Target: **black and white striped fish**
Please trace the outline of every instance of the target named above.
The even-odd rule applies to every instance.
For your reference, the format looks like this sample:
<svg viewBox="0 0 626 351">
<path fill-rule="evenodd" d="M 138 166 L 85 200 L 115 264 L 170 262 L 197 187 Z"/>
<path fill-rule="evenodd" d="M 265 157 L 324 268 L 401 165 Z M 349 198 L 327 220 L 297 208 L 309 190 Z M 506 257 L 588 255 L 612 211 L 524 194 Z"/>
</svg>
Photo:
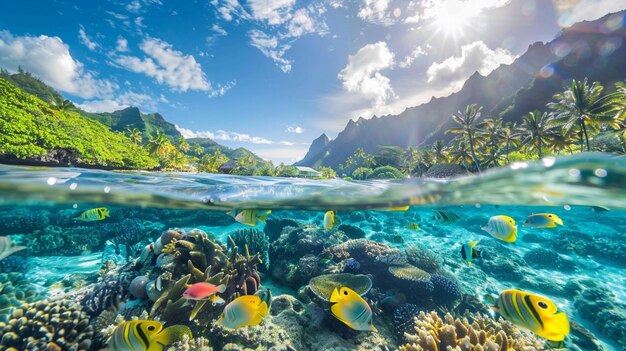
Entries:
<svg viewBox="0 0 626 351">
<path fill-rule="evenodd" d="M 461 219 L 461 217 L 454 213 L 450 211 L 444 210 L 434 210 L 435 214 L 434 220 L 435 218 L 436 223 L 445 225 L 458 223 L 457 222 Z"/>
</svg>

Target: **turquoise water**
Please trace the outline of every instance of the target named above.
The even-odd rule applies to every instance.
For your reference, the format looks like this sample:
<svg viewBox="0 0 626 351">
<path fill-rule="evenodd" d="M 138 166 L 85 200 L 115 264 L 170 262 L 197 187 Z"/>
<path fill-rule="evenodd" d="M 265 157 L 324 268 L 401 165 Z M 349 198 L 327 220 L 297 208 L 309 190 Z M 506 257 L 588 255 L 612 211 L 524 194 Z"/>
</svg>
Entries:
<svg viewBox="0 0 626 351">
<path fill-rule="evenodd" d="M 3 288 L 0 300 L 0 349 L 98 350 L 104 347 L 113 326 L 135 317 L 190 327 L 194 335 L 186 349 L 361 350 L 393 350 L 411 341 L 403 332 L 416 335 L 412 321 L 419 311 L 446 313 L 471 321 L 482 313 L 489 313 L 484 296 L 515 288 L 547 297 L 567 314 L 572 329 L 564 344 L 568 350 L 621 350 L 626 348 L 626 236 L 626 159 L 602 155 L 586 155 L 516 164 L 475 177 L 447 180 L 407 180 L 400 182 L 353 182 L 195 174 L 130 173 L 64 168 L 31 168 L 0 166 L 0 236 L 8 236 L 14 244 L 27 247 L 0 261 L 0 282 Z M 190 320 L 196 303 L 172 298 L 172 311 L 157 303 L 188 270 L 186 254 L 195 266 L 203 266 L 189 253 L 205 249 L 184 249 L 181 241 L 158 253 L 147 249 L 172 228 L 179 228 L 177 240 L 214 244 L 238 265 L 217 259 L 204 265 L 208 276 L 231 274 L 224 305 L 206 305 Z M 338 272 L 368 275 L 373 287 L 363 296 L 373 310 L 372 321 L 379 333 L 354 331 L 333 317 L 328 305 L 309 285 L 310 278 Z M 270 288 L 274 296 L 270 312 L 259 325 L 230 330 L 214 325 L 226 304 L 242 293 L 243 284 L 247 293 Z M 519 227 L 515 244 L 498 240 L 480 229 L 495 215 L 511 216 Z M 235 209 L 271 210 L 265 225 L 247 226 L 237 222 L 225 212 Z M 523 226 L 527 216 L 534 213 L 554 213 L 563 220 L 564 225 L 542 230 Z M 522 328 L 505 329 L 513 339 L 527 340 L 527 349 L 547 349 L 545 340 Z M 426 272 L 427 280 L 407 279 L 390 274 L 389 267 L 412 266 Z M 468 266 L 459 253 L 462 245 L 476 240 L 483 255 Z M 107 207 L 111 216 L 101 221 L 85 222 L 73 220 L 88 209 Z M 457 223 L 437 223 L 434 210 L 450 211 L 461 217 Z M 327 210 L 335 210 L 337 221 L 331 230 L 323 230 L 324 215 Z M 66 324 L 62 313 L 52 321 L 55 306 L 75 313 Z M 129 282 L 138 277 L 146 277 L 140 288 Z M 388 208 L 410 205 L 410 210 L 388 211 Z M 408 229 L 408 224 L 417 224 L 420 230 Z M 46 332 L 39 331 L 40 324 L 48 325 Z M 258 252 L 261 263 L 251 258 Z M 200 278 L 192 274 L 189 284 Z M 243 245 L 248 243 L 248 259 Z"/>
</svg>

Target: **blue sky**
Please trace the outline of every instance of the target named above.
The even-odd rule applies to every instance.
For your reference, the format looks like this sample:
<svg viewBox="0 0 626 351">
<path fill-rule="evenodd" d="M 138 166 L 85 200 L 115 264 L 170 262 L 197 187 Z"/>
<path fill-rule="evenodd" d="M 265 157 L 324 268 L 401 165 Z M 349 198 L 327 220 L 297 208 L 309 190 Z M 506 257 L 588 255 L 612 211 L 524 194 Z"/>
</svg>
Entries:
<svg viewBox="0 0 626 351">
<path fill-rule="evenodd" d="M 153 0 L 113 1 L 4 1 L 0 13 L 0 66 L 14 72 L 20 66 L 35 74 L 86 110 L 111 111 L 132 105 L 146 112 L 159 112 L 169 121 L 177 125 L 185 136 L 209 136 L 230 147 L 243 146 L 274 162 L 294 162 L 305 154 L 310 142 L 324 132 L 333 139 L 351 118 L 400 113 L 406 108 L 458 90 L 466 78 L 477 71 L 486 75 L 501 64 L 509 64 L 534 41 L 550 41 L 562 27 L 581 20 L 589 20 L 626 8 L 626 0 L 313 0 L 216 0 L 194 1 Z"/>
</svg>

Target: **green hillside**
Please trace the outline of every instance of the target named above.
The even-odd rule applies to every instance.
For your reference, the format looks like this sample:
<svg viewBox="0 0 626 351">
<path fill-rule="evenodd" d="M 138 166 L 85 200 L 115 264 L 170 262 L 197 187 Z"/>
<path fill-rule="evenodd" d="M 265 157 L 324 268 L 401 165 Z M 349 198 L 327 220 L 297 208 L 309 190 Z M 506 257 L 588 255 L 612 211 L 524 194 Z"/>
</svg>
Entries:
<svg viewBox="0 0 626 351">
<path fill-rule="evenodd" d="M 146 150 L 136 145 L 125 135 L 113 132 L 105 125 L 85 117 L 76 112 L 55 110 L 50 104 L 20 89 L 6 79 L 0 77 L 0 161 L 11 163 L 51 164 L 85 166 L 94 166 L 115 168 L 151 169 L 158 165 Z M 36 89 L 42 94 L 46 89 Z"/>
<path fill-rule="evenodd" d="M 193 152 L 195 145 L 199 145 L 203 150 L 203 154 L 210 154 L 214 153 L 218 151 L 225 155 L 230 159 L 241 159 L 250 156 L 257 162 L 264 163 L 262 162 L 266 162 L 258 156 L 247 149 L 243 148 L 232 149 L 226 146 L 219 144 L 213 140 L 209 138 L 191 138 L 186 140 L 191 147 L 191 152 Z"/>
<path fill-rule="evenodd" d="M 86 116 L 96 120 L 110 127 L 115 131 L 124 132 L 131 128 L 136 128 L 140 130 L 145 141 L 151 137 L 156 135 L 157 131 L 161 131 L 164 134 L 173 142 L 182 136 L 173 124 L 166 121 L 163 116 L 157 113 L 149 114 L 142 113 L 137 107 L 129 107 L 122 110 L 116 111 L 109 113 L 95 113 L 81 112 Z"/>
<path fill-rule="evenodd" d="M 53 105 L 57 105 L 65 99 L 56 91 L 52 88 L 48 86 L 40 80 L 29 73 L 21 70 L 15 74 L 11 74 L 3 68 L 0 72 L 0 78 L 5 79 L 17 87 L 30 94 L 34 95 L 40 99 Z"/>
</svg>

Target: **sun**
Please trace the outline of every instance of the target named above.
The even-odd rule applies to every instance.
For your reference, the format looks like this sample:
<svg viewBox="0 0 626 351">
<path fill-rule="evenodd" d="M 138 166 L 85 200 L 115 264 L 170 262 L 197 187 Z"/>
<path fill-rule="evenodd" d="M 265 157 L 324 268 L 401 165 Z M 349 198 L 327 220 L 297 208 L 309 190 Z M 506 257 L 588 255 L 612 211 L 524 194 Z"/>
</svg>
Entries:
<svg viewBox="0 0 626 351">
<path fill-rule="evenodd" d="M 474 14 L 474 12 L 461 2 L 455 1 L 446 1 L 437 6 L 432 13 L 433 23 L 437 32 L 442 33 L 447 37 L 458 37 L 463 36 L 471 24 L 471 20 Z"/>
</svg>

